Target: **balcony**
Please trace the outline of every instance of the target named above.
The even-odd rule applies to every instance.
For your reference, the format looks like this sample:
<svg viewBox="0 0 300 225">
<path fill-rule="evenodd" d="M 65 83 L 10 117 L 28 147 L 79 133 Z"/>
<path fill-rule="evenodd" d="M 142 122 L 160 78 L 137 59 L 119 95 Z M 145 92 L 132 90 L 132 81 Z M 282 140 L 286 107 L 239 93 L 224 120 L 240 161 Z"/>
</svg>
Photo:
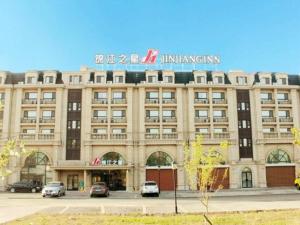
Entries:
<svg viewBox="0 0 300 225">
<path fill-rule="evenodd" d="M 176 122 L 177 121 L 176 117 L 163 117 L 163 122 Z"/>
<path fill-rule="evenodd" d="M 213 138 L 218 139 L 226 139 L 230 138 L 229 132 L 223 132 L 221 133 L 213 133 Z"/>
<path fill-rule="evenodd" d="M 127 134 L 125 133 L 121 133 L 117 134 L 110 134 L 110 138 L 113 139 L 124 139 L 122 140 L 127 139 Z"/>
<path fill-rule="evenodd" d="M 93 117 L 91 121 L 93 123 L 107 123 L 108 119 L 107 121 L 107 117 Z"/>
<path fill-rule="evenodd" d="M 225 104 L 228 102 L 224 99 L 214 99 L 212 100 L 213 104 Z"/>
<path fill-rule="evenodd" d="M 291 100 L 285 99 L 278 99 L 278 104 L 291 104 Z"/>
<path fill-rule="evenodd" d="M 146 117 L 145 120 L 145 122 L 155 122 L 153 123 L 159 122 L 159 117 Z"/>
<path fill-rule="evenodd" d="M 150 133 L 146 133 L 145 135 L 145 139 L 160 139 L 160 134 L 158 134 L 152 133 L 154 134 Z"/>
<path fill-rule="evenodd" d="M 40 102 L 42 104 L 55 104 L 56 103 L 56 99 L 54 98 L 52 99 L 41 99 Z"/>
<path fill-rule="evenodd" d="M 154 98 L 150 99 L 151 98 L 146 98 L 145 101 L 146 104 L 158 104 L 159 103 L 159 99 L 158 98 Z"/>
<path fill-rule="evenodd" d="M 36 123 L 36 117 L 26 117 L 28 118 L 23 118 L 21 119 L 21 123 Z"/>
<path fill-rule="evenodd" d="M 276 132 L 264 132 L 263 135 L 263 137 L 267 139 L 272 138 L 278 138 L 278 133 Z"/>
<path fill-rule="evenodd" d="M 22 104 L 37 104 L 37 99 L 23 99 L 22 102 Z"/>
<path fill-rule="evenodd" d="M 171 133 L 166 133 L 162 134 L 162 138 L 165 139 L 177 139 L 177 133 L 175 132 Z"/>
<path fill-rule="evenodd" d="M 228 122 L 228 118 L 226 117 L 214 117 L 213 120 L 213 122 L 220 123 Z"/>
<path fill-rule="evenodd" d="M 54 134 L 38 134 L 38 139 L 45 140 L 53 140 L 54 138 Z"/>
<path fill-rule="evenodd" d="M 42 123 L 55 123 L 55 117 L 43 117 L 39 119 L 39 122 Z"/>
<path fill-rule="evenodd" d="M 276 102 L 272 99 L 261 99 L 261 104 L 273 104 Z"/>
<path fill-rule="evenodd" d="M 204 139 L 208 139 L 211 138 L 211 134 L 209 133 L 204 133 L 196 132 L 195 134 L 196 136 L 200 136 L 204 138 Z"/>
<path fill-rule="evenodd" d="M 176 103 L 176 99 L 174 98 L 172 99 L 162 99 L 162 103 L 165 104 L 175 104 Z"/>
<path fill-rule="evenodd" d="M 194 101 L 195 104 L 208 104 L 209 102 L 209 100 L 207 99 L 201 99 L 195 98 Z"/>
<path fill-rule="evenodd" d="M 262 122 L 267 123 L 269 123 L 276 122 L 276 118 L 274 117 L 262 117 Z"/>
<path fill-rule="evenodd" d="M 126 104 L 126 99 L 112 99 L 111 102 L 113 104 Z"/>
<path fill-rule="evenodd" d="M 210 122 L 210 118 L 208 117 L 195 117 L 195 123 L 209 123 Z"/>
<path fill-rule="evenodd" d="M 108 102 L 107 98 L 94 98 L 93 100 L 92 98 L 92 103 L 95 104 L 107 104 Z"/>
<path fill-rule="evenodd" d="M 92 133 L 91 135 L 91 139 L 94 139 L 92 140 L 96 139 L 100 139 L 104 140 L 108 139 L 108 135 L 106 134 L 102 134 Z"/>
<path fill-rule="evenodd" d="M 279 122 L 282 122 L 289 123 L 293 122 L 293 118 L 291 117 L 279 117 Z"/>
<path fill-rule="evenodd" d="M 113 117 L 112 119 L 111 117 L 111 122 L 114 123 L 126 123 L 126 117 Z"/>
<path fill-rule="evenodd" d="M 19 136 L 20 139 L 33 140 L 34 140 L 36 135 L 35 134 L 31 134 L 21 133 Z"/>
<path fill-rule="evenodd" d="M 293 136 L 291 132 L 281 132 L 280 135 L 281 138 L 293 138 Z"/>
</svg>

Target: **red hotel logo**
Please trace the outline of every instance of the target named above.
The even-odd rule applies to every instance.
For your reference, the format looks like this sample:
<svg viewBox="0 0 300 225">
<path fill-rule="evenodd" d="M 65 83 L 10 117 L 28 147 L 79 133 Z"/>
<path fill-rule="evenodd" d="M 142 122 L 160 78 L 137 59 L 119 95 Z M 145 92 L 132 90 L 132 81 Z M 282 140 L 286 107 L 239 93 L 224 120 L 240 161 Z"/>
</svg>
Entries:
<svg viewBox="0 0 300 225">
<path fill-rule="evenodd" d="M 159 51 L 154 49 L 148 49 L 147 55 L 144 58 L 143 56 L 142 63 L 145 64 L 155 64 Z"/>
</svg>

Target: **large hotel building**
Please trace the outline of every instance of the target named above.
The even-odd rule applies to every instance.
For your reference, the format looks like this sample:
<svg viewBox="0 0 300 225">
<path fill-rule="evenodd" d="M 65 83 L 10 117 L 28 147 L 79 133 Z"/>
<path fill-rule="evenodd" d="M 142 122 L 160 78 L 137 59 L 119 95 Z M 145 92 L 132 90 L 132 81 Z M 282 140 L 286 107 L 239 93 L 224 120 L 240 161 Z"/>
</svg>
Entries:
<svg viewBox="0 0 300 225">
<path fill-rule="evenodd" d="M 1 111 L 1 146 L 10 138 L 25 142 L 26 148 L 37 150 L 31 157 L 13 158 L 9 164 L 14 173 L 0 183 L 0 188 L 20 180 L 40 181 L 44 184 L 52 180 L 59 180 L 65 183 L 68 190 L 77 190 L 82 186 L 88 189 L 94 181 L 106 181 L 112 190 L 138 191 L 145 180 L 156 180 L 162 190 L 172 190 L 174 186 L 172 163 L 176 165 L 175 174 L 178 190 L 189 190 L 188 180 L 185 173 L 183 143 L 191 143 L 198 134 L 202 134 L 204 148 L 214 147 L 217 154 L 222 154 L 225 160 L 216 170 L 221 177 L 227 167 L 229 172 L 227 178 L 217 182 L 223 182 L 224 188 L 248 188 L 292 186 L 300 164 L 300 150 L 293 143 L 291 127 L 300 127 L 300 76 L 281 73 L 247 73 L 240 71 L 233 71 L 226 73 L 218 71 L 193 71 L 189 72 L 157 71 L 132 72 L 128 71 L 99 71 L 83 67 L 80 71 L 69 72 L 49 71 L 30 71 L 23 73 L 0 72 L 0 97 L 3 104 Z M 231 144 L 226 152 L 218 148 L 222 140 L 228 140 Z"/>
</svg>

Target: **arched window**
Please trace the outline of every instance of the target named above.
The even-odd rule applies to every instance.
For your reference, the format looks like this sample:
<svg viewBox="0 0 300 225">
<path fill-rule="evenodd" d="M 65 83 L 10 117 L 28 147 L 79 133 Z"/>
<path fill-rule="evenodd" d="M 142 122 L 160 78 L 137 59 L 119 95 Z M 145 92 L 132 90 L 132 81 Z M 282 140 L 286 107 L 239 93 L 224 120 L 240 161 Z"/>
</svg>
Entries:
<svg viewBox="0 0 300 225">
<path fill-rule="evenodd" d="M 161 151 L 159 151 L 152 153 L 148 158 L 146 164 L 148 166 L 171 166 L 173 161 L 171 157 L 166 153 Z"/>
<path fill-rule="evenodd" d="M 250 168 L 247 167 L 243 169 L 242 174 L 242 188 L 252 188 L 252 172 Z"/>
<path fill-rule="evenodd" d="M 289 155 L 284 151 L 280 149 L 275 149 L 277 150 L 272 151 L 269 155 L 267 159 L 267 163 L 272 163 L 270 164 L 279 163 L 291 163 L 291 161 Z"/>
<path fill-rule="evenodd" d="M 42 183 L 42 184 L 46 184 L 50 181 L 52 181 L 52 170 L 50 167 L 50 162 L 48 158 L 44 153 L 40 152 L 37 152 L 32 154 L 26 158 L 24 166 L 21 171 L 21 180 L 23 180 Z"/>
<path fill-rule="evenodd" d="M 102 156 L 101 160 L 101 164 L 104 165 L 124 165 L 125 163 L 125 162 L 124 158 L 121 156 L 122 155 L 116 152 L 109 152 L 107 153 L 106 154 Z"/>
</svg>

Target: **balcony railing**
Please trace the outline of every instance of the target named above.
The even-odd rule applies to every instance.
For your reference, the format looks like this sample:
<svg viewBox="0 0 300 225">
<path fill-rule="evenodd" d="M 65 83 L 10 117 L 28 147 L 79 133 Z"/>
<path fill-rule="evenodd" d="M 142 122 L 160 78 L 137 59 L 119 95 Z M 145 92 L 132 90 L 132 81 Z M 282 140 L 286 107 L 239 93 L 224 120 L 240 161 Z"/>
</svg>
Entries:
<svg viewBox="0 0 300 225">
<path fill-rule="evenodd" d="M 293 122 L 293 118 L 291 117 L 279 117 L 279 122 Z"/>
<path fill-rule="evenodd" d="M 93 100 L 92 98 L 92 103 L 95 104 L 107 104 L 108 102 L 107 98 L 94 98 Z"/>
<path fill-rule="evenodd" d="M 230 138 L 229 132 L 223 132 L 221 133 L 213 133 L 213 138 L 220 139 L 225 139 Z"/>
<path fill-rule="evenodd" d="M 195 123 L 206 123 L 210 122 L 210 118 L 208 117 L 195 117 Z"/>
<path fill-rule="evenodd" d="M 207 99 L 201 99 L 195 98 L 194 101 L 194 103 L 203 104 L 208 104 L 209 102 L 209 100 Z"/>
<path fill-rule="evenodd" d="M 54 98 L 52 99 L 41 99 L 40 102 L 42 104 L 55 104 L 56 103 L 56 99 Z"/>
<path fill-rule="evenodd" d="M 36 123 L 36 118 L 34 117 L 26 117 L 28 118 L 23 118 L 21 119 L 21 123 Z"/>
<path fill-rule="evenodd" d="M 127 134 L 125 133 L 122 133 L 118 134 L 110 134 L 111 139 L 127 139 Z"/>
<path fill-rule="evenodd" d="M 111 102 L 113 104 L 126 104 L 126 99 L 112 99 Z"/>
<path fill-rule="evenodd" d="M 107 123 L 107 117 L 93 117 L 92 119 L 92 123 Z"/>
<path fill-rule="evenodd" d="M 100 134 L 95 133 L 91 134 L 91 139 L 107 139 L 108 137 L 108 135 L 106 134 Z"/>
<path fill-rule="evenodd" d="M 25 140 L 30 139 L 32 140 L 33 138 L 34 140 L 36 135 L 34 134 L 29 134 L 23 133 L 19 135 L 19 138 L 22 139 L 27 139 Z"/>
<path fill-rule="evenodd" d="M 163 117 L 163 122 L 176 122 L 177 121 L 176 117 Z"/>
<path fill-rule="evenodd" d="M 226 99 L 214 99 L 212 100 L 213 104 L 226 104 L 227 100 L 226 102 Z"/>
<path fill-rule="evenodd" d="M 291 100 L 285 99 L 278 99 L 278 104 L 291 104 Z"/>
<path fill-rule="evenodd" d="M 145 122 L 159 122 L 159 117 L 146 117 L 145 120 Z"/>
<path fill-rule="evenodd" d="M 261 104 L 273 104 L 276 102 L 272 99 L 261 99 Z"/>
<path fill-rule="evenodd" d="M 209 139 L 211 136 L 211 134 L 209 133 L 204 133 L 196 132 L 195 135 L 197 136 L 201 136 L 205 139 Z"/>
<path fill-rule="evenodd" d="M 55 121 L 55 117 L 43 117 L 39 119 L 39 122 L 42 123 L 54 123 Z"/>
<path fill-rule="evenodd" d="M 38 134 L 38 139 L 47 140 L 53 140 L 54 138 L 54 134 Z"/>
<path fill-rule="evenodd" d="M 150 99 L 151 98 L 146 98 L 145 101 L 146 104 L 158 104 L 159 103 L 159 99 L 158 98 L 154 98 Z"/>
<path fill-rule="evenodd" d="M 162 138 L 165 139 L 177 139 L 177 133 L 175 132 L 171 133 L 166 133 L 162 134 Z"/>
<path fill-rule="evenodd" d="M 224 122 L 228 122 L 228 118 L 226 117 L 214 117 L 213 120 L 213 122 L 218 122 L 216 123 Z"/>
<path fill-rule="evenodd" d="M 263 132 L 263 137 L 266 139 L 279 139 L 277 138 L 287 139 L 285 138 L 292 139 L 293 137 L 293 136 L 291 132 L 279 132 L 281 133 L 275 132 Z"/>
<path fill-rule="evenodd" d="M 162 103 L 167 104 L 172 104 L 176 103 L 176 99 L 174 98 L 172 99 L 162 99 Z"/>
<path fill-rule="evenodd" d="M 160 134 L 158 134 L 146 133 L 145 135 L 145 139 L 159 139 L 160 138 Z"/>
<path fill-rule="evenodd" d="M 113 117 L 112 119 L 111 117 L 111 122 L 114 123 L 126 123 L 126 117 Z"/>
<path fill-rule="evenodd" d="M 276 132 L 264 132 L 263 135 L 263 137 L 268 139 L 269 138 L 278 138 L 278 133 Z"/>
<path fill-rule="evenodd" d="M 267 122 L 265 123 L 272 122 L 276 122 L 276 118 L 274 117 L 262 117 L 262 122 Z"/>
<path fill-rule="evenodd" d="M 37 99 L 23 99 L 22 102 L 24 104 L 37 104 Z"/>
<path fill-rule="evenodd" d="M 281 132 L 280 135 L 281 138 L 293 138 L 293 136 L 291 132 Z"/>
</svg>

